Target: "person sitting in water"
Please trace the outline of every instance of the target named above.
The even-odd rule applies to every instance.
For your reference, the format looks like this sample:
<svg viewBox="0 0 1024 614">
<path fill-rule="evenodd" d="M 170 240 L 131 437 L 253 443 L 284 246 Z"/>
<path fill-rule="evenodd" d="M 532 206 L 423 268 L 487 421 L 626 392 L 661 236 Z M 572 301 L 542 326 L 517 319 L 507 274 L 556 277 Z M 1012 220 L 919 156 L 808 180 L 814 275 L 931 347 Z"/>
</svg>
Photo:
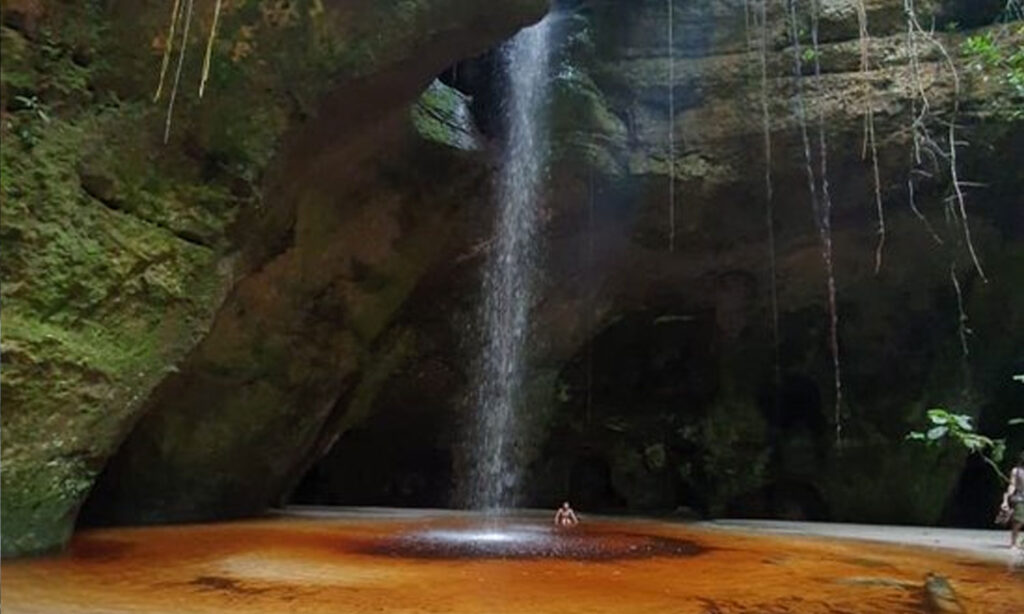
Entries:
<svg viewBox="0 0 1024 614">
<path fill-rule="evenodd" d="M 561 527 L 569 527 L 577 525 L 579 521 L 578 518 L 568 502 L 563 502 L 562 506 L 557 509 L 554 518 L 554 525 Z"/>
<path fill-rule="evenodd" d="M 1003 497 L 1002 509 L 1012 513 L 1010 520 L 1011 528 L 1011 548 L 1019 548 L 1018 537 L 1024 524 L 1024 451 L 1022 451 L 1015 466 L 1011 471 L 1009 485 Z"/>
</svg>

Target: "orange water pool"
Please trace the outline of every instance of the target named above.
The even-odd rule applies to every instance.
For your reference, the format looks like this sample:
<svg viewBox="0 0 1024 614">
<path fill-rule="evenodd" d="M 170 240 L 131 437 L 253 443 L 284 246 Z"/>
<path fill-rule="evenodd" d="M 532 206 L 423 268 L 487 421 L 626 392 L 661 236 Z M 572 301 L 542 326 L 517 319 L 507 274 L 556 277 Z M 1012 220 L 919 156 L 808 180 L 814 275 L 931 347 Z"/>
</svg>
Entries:
<svg viewBox="0 0 1024 614">
<path fill-rule="evenodd" d="M 367 516 L 351 515 L 277 518 L 220 524 L 84 531 L 76 536 L 66 555 L 2 564 L 2 606 L 4 613 L 278 613 L 462 613 L 469 614 L 554 613 L 765 614 L 790 612 L 811 613 L 892 614 L 929 611 L 923 584 L 931 571 L 946 577 L 967 612 L 1000 614 L 1024 611 L 1024 574 L 968 558 L 909 548 L 834 540 L 747 535 L 652 521 L 594 519 L 567 533 L 552 530 L 543 516 L 491 521 L 467 515 L 381 514 Z"/>
</svg>

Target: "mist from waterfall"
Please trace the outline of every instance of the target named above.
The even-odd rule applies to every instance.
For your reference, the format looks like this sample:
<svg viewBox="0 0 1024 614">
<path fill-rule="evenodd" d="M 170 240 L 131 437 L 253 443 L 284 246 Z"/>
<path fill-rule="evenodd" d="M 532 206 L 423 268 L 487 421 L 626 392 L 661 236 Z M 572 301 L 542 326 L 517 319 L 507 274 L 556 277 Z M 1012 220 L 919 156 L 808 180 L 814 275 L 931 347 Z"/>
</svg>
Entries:
<svg viewBox="0 0 1024 614">
<path fill-rule="evenodd" d="M 550 15 L 536 25 L 523 30 L 501 48 L 501 59 L 506 85 L 504 112 L 506 140 L 496 186 L 498 214 L 485 268 L 483 294 L 479 317 L 483 339 L 475 367 L 475 377 L 472 401 L 475 409 L 467 503 L 473 508 L 496 509 L 515 506 L 520 476 L 522 447 L 518 443 L 523 431 L 518 414 L 523 398 L 524 367 L 537 256 L 537 228 L 541 205 L 540 200 L 548 150 L 545 119 L 550 78 L 551 43 L 554 17 Z"/>
</svg>

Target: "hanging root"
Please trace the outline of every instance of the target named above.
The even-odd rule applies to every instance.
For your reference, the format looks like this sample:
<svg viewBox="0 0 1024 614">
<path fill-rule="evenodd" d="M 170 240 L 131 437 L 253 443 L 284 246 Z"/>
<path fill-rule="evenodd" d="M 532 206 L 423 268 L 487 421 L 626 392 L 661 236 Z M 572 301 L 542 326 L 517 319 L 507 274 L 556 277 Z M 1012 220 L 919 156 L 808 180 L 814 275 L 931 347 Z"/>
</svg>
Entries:
<svg viewBox="0 0 1024 614">
<path fill-rule="evenodd" d="M 214 8 L 213 20 L 207 42 L 198 94 L 198 98 L 202 99 L 209 74 L 213 47 L 215 41 L 222 3 L 222 0 L 216 0 Z"/>
<path fill-rule="evenodd" d="M 161 67 L 158 83 L 158 86 L 154 95 L 153 102 L 157 102 L 161 96 L 164 83 L 172 51 L 174 35 L 176 26 L 180 18 L 179 12 L 180 8 L 180 0 L 174 0 L 167 36 L 165 41 Z"/>
<path fill-rule="evenodd" d="M 879 274 L 882 264 L 882 257 L 886 234 L 884 212 L 881 195 L 880 178 L 877 147 L 875 135 L 873 94 L 873 90 L 869 74 L 870 70 L 870 36 L 868 30 L 867 10 L 863 0 L 858 0 L 856 6 L 859 30 L 860 52 L 860 71 L 862 78 L 864 113 L 864 136 L 862 150 L 862 159 L 866 158 L 869 152 L 871 156 L 874 187 L 874 194 L 877 212 L 879 238 L 875 252 L 875 274 Z"/>
<path fill-rule="evenodd" d="M 961 85 L 956 65 L 945 46 L 935 37 L 933 32 L 924 30 L 917 17 L 915 0 L 904 0 L 904 10 L 907 22 L 907 35 L 912 74 L 918 102 L 913 106 L 916 112 L 911 127 L 914 144 L 914 167 L 921 167 L 923 154 L 928 155 L 936 166 L 941 166 L 943 161 L 947 168 L 953 190 L 953 197 L 949 205 L 962 230 L 965 244 L 973 265 L 984 283 L 988 281 L 976 252 L 967 214 L 963 187 L 968 184 L 959 177 L 957 154 L 958 140 L 956 132 L 956 122 L 959 114 Z M 931 109 L 920 74 L 917 41 L 918 37 L 932 46 L 941 56 L 951 76 L 954 88 L 952 109 L 946 124 L 946 143 L 940 146 L 928 130 L 928 121 L 931 117 Z"/>
<path fill-rule="evenodd" d="M 837 447 L 842 445 L 842 421 L 841 417 L 842 397 L 842 384 L 838 335 L 838 319 L 831 225 L 831 202 L 828 177 L 827 148 L 824 105 L 819 103 L 818 128 L 820 177 L 822 192 L 821 230 L 823 246 L 823 258 L 825 262 L 828 281 L 828 299 L 830 322 L 830 347 L 832 356 L 835 393 L 835 433 Z M 824 91 L 821 82 L 820 50 L 818 35 L 820 8 L 820 0 L 811 0 L 811 31 L 814 56 L 814 70 L 816 90 L 819 94 Z"/>
<path fill-rule="evenodd" d="M 769 35 L 767 21 L 767 5 L 770 0 L 761 0 L 760 11 L 760 55 L 762 126 L 765 162 L 765 176 L 766 224 L 769 242 L 769 252 L 772 324 L 776 385 L 781 381 L 780 368 L 779 313 L 778 304 L 776 249 L 775 241 L 773 199 L 773 184 L 771 170 L 772 155 L 771 120 L 768 97 L 767 47 Z"/>
<path fill-rule="evenodd" d="M 169 137 L 172 121 L 173 111 L 187 48 L 189 29 L 192 16 L 193 0 L 187 0 L 185 12 L 185 19 L 182 34 L 181 43 L 175 76 L 169 100 L 165 123 L 164 140 L 165 145 L 169 141 Z"/>
<path fill-rule="evenodd" d="M 807 128 L 807 117 L 802 84 L 802 53 L 799 37 L 795 0 L 788 0 L 790 32 L 794 51 L 794 73 L 797 91 L 797 113 L 803 145 L 811 203 L 822 246 L 822 255 L 826 270 L 830 329 L 830 349 L 832 357 L 835 392 L 835 432 L 837 447 L 842 445 L 842 384 L 838 337 L 838 321 L 831 227 L 831 204 L 827 171 L 827 146 L 824 127 L 824 107 L 819 105 L 818 122 L 818 143 L 819 171 L 815 173 L 810 141 Z M 817 0 L 812 0 L 812 37 L 815 83 L 817 91 L 822 92 L 821 78 L 820 53 L 818 41 L 818 24 L 819 6 Z M 821 183 L 821 196 L 819 200 L 817 184 Z"/>
<path fill-rule="evenodd" d="M 914 214 L 923 224 L 935 242 L 939 245 L 943 245 L 944 241 L 936 232 L 924 214 L 919 209 L 916 205 L 914 182 L 912 178 L 908 178 L 907 184 L 908 190 L 908 200 L 910 208 Z"/>
<path fill-rule="evenodd" d="M 963 298 L 961 289 L 956 272 L 956 265 L 955 260 L 950 263 L 950 275 L 954 288 L 957 302 L 958 314 L 958 332 L 961 343 L 963 355 L 965 359 L 969 356 L 968 337 L 970 330 L 967 325 L 968 323 L 968 318 L 964 309 Z"/>
<path fill-rule="evenodd" d="M 774 229 L 773 194 L 773 185 L 771 169 L 772 155 L 771 126 L 771 118 L 768 100 L 767 48 L 769 34 L 767 24 L 767 5 L 770 0 L 761 0 L 759 7 L 750 8 L 749 0 L 745 0 L 746 32 L 748 50 L 753 52 L 755 48 L 759 56 L 760 86 L 760 97 L 764 155 L 765 217 L 769 251 L 772 331 L 775 360 L 774 367 L 776 386 L 781 379 L 780 365 L 779 326 L 775 236 Z M 755 47 L 755 40 L 751 26 L 759 26 L 758 40 Z"/>
<path fill-rule="evenodd" d="M 1003 11 L 1002 19 L 1007 22 L 1015 20 L 1024 20 L 1024 0 L 1007 0 L 1006 4 Z"/>
<path fill-rule="evenodd" d="M 675 160 L 674 137 L 675 108 L 674 99 L 674 22 L 674 0 L 667 0 L 668 10 L 667 22 L 668 30 L 669 62 L 668 91 L 669 117 L 668 145 L 669 155 L 668 175 L 669 179 L 669 252 L 674 251 L 675 237 Z"/>
</svg>

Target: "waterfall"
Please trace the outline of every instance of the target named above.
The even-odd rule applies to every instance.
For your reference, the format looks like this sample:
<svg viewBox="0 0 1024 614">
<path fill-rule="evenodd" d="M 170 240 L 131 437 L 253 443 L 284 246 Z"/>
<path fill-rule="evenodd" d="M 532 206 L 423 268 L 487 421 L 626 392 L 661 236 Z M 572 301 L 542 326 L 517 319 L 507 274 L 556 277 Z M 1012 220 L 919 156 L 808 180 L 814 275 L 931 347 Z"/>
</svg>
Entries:
<svg viewBox="0 0 1024 614">
<path fill-rule="evenodd" d="M 506 78 L 505 115 L 507 136 L 496 187 L 498 215 L 494 236 L 486 265 L 480 318 L 484 338 L 476 366 L 473 397 L 476 412 L 468 496 L 468 502 L 472 507 L 489 509 L 514 507 L 519 477 L 521 446 L 517 443 L 523 431 L 518 411 L 521 404 L 530 309 L 532 301 L 537 247 L 536 234 L 540 208 L 540 196 L 548 148 L 544 119 L 549 81 L 550 43 L 553 17 L 549 15 L 539 23 L 522 31 L 500 50 Z"/>
</svg>

